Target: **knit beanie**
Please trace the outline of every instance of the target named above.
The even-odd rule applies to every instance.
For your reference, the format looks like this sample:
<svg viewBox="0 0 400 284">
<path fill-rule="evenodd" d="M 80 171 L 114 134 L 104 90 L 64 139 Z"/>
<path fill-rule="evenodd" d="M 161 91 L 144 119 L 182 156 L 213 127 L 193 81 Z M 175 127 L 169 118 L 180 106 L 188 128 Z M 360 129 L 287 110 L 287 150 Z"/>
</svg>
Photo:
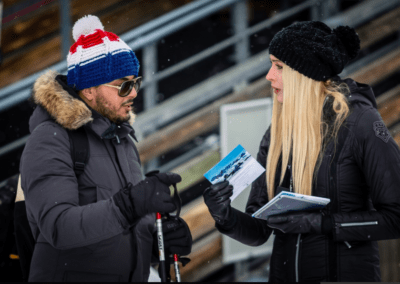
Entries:
<svg viewBox="0 0 400 284">
<path fill-rule="evenodd" d="M 98 17 L 91 15 L 87 15 L 78 20 L 73 27 L 73 37 L 75 42 L 71 47 L 67 59 L 68 71 L 67 80 L 69 86 L 74 87 L 78 90 L 100 85 L 123 77 L 132 75 L 137 76 L 139 69 L 139 62 L 131 48 L 115 34 L 110 32 L 104 31 L 104 27 Z"/>
<path fill-rule="evenodd" d="M 358 36 L 354 29 L 347 26 L 339 26 L 332 30 L 323 22 L 315 21 L 305 21 L 294 23 L 278 32 L 273 38 L 269 46 L 269 53 L 289 66 L 293 69 L 306 76 L 317 81 L 325 81 L 341 73 L 347 63 L 352 59 L 356 57 L 360 49 L 360 41 Z"/>
</svg>

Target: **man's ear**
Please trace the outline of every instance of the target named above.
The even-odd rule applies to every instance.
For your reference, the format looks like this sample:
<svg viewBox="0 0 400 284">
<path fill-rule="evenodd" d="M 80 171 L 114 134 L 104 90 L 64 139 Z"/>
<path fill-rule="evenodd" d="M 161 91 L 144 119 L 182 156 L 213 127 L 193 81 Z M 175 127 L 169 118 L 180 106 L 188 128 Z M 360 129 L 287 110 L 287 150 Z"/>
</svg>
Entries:
<svg viewBox="0 0 400 284">
<path fill-rule="evenodd" d="M 95 97 L 96 92 L 94 87 L 89 87 L 91 88 L 87 88 L 80 91 L 81 96 L 85 97 L 82 99 L 86 99 L 88 101 L 92 101 Z"/>
</svg>

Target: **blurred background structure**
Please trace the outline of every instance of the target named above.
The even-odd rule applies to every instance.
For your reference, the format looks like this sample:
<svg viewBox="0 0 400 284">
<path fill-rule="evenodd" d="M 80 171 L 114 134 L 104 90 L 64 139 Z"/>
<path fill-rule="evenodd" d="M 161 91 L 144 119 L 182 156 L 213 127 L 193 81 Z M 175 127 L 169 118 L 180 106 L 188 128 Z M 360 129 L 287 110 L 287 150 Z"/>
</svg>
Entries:
<svg viewBox="0 0 400 284">
<path fill-rule="evenodd" d="M 10 209 L 15 188 L 13 181 L 18 173 L 19 161 L 25 142 L 29 136 L 28 121 L 34 107 L 26 100 L 30 97 L 33 81 L 48 68 L 66 74 L 66 55 L 73 41 L 71 33 L 73 22 L 88 13 L 99 17 L 107 30 L 117 34 L 132 47 L 141 63 L 140 72 L 144 79 L 143 87 L 134 103 L 138 116 L 134 126 L 139 138 L 138 148 L 145 172 L 156 168 L 181 174 L 183 178 L 179 188 L 184 207 L 182 213 L 192 231 L 194 243 L 190 264 L 181 269 L 182 281 L 267 281 L 269 256 L 250 256 L 234 263 L 224 263 L 222 237 L 216 230 L 201 195 L 209 184 L 202 175 L 222 158 L 220 151 L 220 106 L 270 97 L 270 83 L 264 78 L 270 67 L 267 47 L 274 34 L 282 28 L 296 21 L 320 20 L 332 27 L 347 25 L 355 28 L 361 40 L 361 52 L 341 74 L 342 78 L 349 77 L 372 86 L 376 95 L 379 111 L 393 138 L 400 144 L 400 0 L 191 0 L 111 0 L 103 1 L 81 0 L 3 0 L 1 25 L 0 102 L 0 281 L 20 280 L 18 259 L 9 259 L 14 253 Z M 398 240 L 380 242 L 382 281 L 400 281 L 400 244 Z"/>
</svg>

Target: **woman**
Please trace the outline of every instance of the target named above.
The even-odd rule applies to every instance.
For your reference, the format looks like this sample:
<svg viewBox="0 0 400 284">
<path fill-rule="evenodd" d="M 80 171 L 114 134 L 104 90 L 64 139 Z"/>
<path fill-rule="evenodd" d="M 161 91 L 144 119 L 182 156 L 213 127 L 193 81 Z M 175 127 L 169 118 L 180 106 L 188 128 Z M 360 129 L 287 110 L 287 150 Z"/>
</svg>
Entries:
<svg viewBox="0 0 400 284">
<path fill-rule="evenodd" d="M 266 242 L 271 234 L 275 234 L 270 273 L 270 282 L 317 281 L 380 281 L 379 254 L 377 240 L 400 238 L 400 151 L 380 117 L 371 87 L 348 79 L 342 80 L 337 76 L 348 62 L 358 54 L 360 43 L 354 29 L 342 26 L 332 30 L 322 22 L 311 21 L 295 23 L 277 33 L 271 41 L 269 49 L 272 66 L 266 78 L 274 89 L 272 123 L 261 141 L 257 161 L 266 167 L 266 172 L 253 183 L 245 214 L 231 207 L 229 198 L 232 194 L 232 186 L 225 182 L 214 185 L 204 191 L 204 198 L 220 232 L 247 245 L 257 246 Z M 300 212 L 270 217 L 266 220 L 256 219 L 250 216 L 282 190 L 328 198 L 332 201 L 325 209 L 318 211 Z"/>
</svg>

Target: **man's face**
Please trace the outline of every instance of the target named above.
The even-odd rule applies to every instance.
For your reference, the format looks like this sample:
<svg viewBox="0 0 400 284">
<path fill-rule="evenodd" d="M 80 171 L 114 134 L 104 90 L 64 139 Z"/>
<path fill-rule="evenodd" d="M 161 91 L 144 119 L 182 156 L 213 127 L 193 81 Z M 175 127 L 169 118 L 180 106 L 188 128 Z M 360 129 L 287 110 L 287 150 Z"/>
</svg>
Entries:
<svg viewBox="0 0 400 284">
<path fill-rule="evenodd" d="M 283 69 L 282 62 L 274 56 L 270 54 L 270 58 L 272 65 L 266 77 L 266 79 L 270 81 L 278 102 L 283 103 L 283 88 L 282 71 Z"/>
<path fill-rule="evenodd" d="M 130 112 L 132 108 L 134 98 L 136 98 L 137 94 L 134 87 L 128 96 L 124 97 L 120 97 L 118 94 L 119 90 L 116 88 L 108 86 L 101 85 L 95 88 L 95 98 L 92 107 L 98 112 L 105 117 L 106 117 L 111 121 L 117 124 L 130 120 Z M 124 81 L 133 79 L 135 77 L 133 75 L 118 79 L 106 84 L 116 86 L 120 86 Z"/>
</svg>

